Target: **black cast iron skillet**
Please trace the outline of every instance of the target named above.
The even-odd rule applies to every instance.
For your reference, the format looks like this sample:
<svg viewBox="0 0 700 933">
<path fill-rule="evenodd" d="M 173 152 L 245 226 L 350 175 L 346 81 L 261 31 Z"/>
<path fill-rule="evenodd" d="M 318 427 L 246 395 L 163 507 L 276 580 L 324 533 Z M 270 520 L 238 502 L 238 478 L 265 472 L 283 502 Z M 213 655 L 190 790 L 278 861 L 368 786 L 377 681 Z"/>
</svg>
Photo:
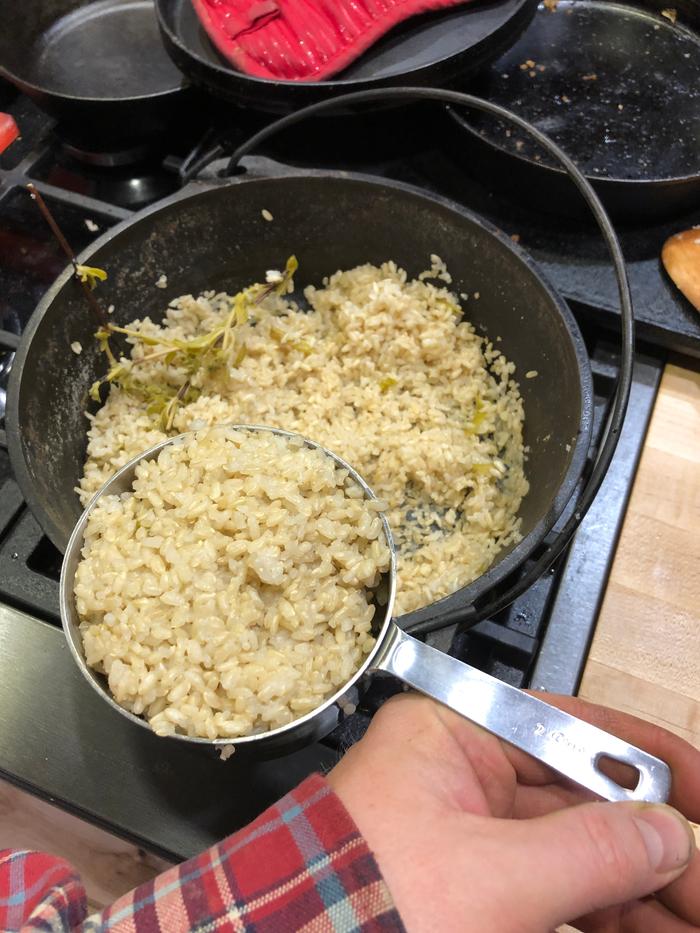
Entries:
<svg viewBox="0 0 700 933">
<path fill-rule="evenodd" d="M 596 190 L 612 218 L 628 221 L 649 220 L 681 214 L 700 204 L 700 0 L 624 0 L 624 4 L 605 0 L 561 0 L 555 13 L 541 8 L 518 42 L 479 76 L 475 87 L 480 94 L 516 112 L 558 143 L 574 160 Z M 528 137 L 515 132 L 490 114 L 451 112 L 463 133 L 464 161 L 473 170 L 541 210 L 576 216 L 590 215 L 584 203 L 558 164 Z M 675 23 L 660 13 L 677 16 Z"/>
<path fill-rule="evenodd" d="M 537 0 L 473 0 L 465 6 L 412 18 L 387 34 L 341 73 L 329 80 L 317 82 L 274 81 L 252 77 L 236 70 L 216 49 L 201 26 L 190 0 L 156 0 L 156 8 L 165 47 L 183 73 L 215 95 L 231 102 L 261 111 L 285 113 L 322 99 L 347 92 L 406 84 L 438 86 L 448 84 L 493 60 L 512 44 L 534 16 Z"/>
<path fill-rule="evenodd" d="M 0 18 L 5 26 L 0 32 L 0 73 L 60 122 L 63 135 L 76 145 L 91 147 L 121 146 L 159 136 L 169 124 L 181 104 L 186 81 L 165 52 L 161 43 L 152 0 L 22 0 L 0 0 Z"/>
<path fill-rule="evenodd" d="M 523 541 L 500 554 L 490 569 L 470 586 L 402 620 L 415 632 L 457 620 L 475 622 L 483 610 L 474 602 L 495 590 L 544 540 L 569 503 L 586 461 L 592 421 L 592 385 L 586 350 L 574 318 L 531 261 L 510 239 L 456 204 L 396 182 L 339 172 L 312 172 L 279 178 L 196 184 L 107 232 L 78 257 L 81 262 L 109 269 L 109 278 L 99 289 L 102 303 L 115 305 L 114 320 L 121 323 L 146 315 L 158 319 L 168 301 L 180 294 L 214 288 L 236 291 L 294 252 L 300 260 L 299 281 L 315 283 L 338 268 L 392 258 L 414 275 L 424 268 L 428 254 L 438 252 L 452 271 L 455 292 L 479 292 L 480 298 L 469 302 L 469 319 L 494 340 L 522 375 L 534 369 L 539 376 L 522 380 L 531 488 L 521 507 Z M 75 491 L 85 459 L 88 388 L 106 369 L 93 337 L 95 326 L 69 268 L 43 298 L 24 333 L 12 371 L 8 396 L 7 431 L 16 476 L 35 516 L 54 543 L 63 551 L 81 511 Z M 613 231 L 593 192 L 564 154 L 560 156 L 589 200 L 614 259 L 623 311 L 623 365 L 603 444 L 585 489 L 556 540 L 521 578 L 528 585 L 560 551 L 590 504 L 613 455 L 629 392 L 632 356 L 632 313 L 622 257 Z M 389 96 L 395 99 L 427 98 L 491 109 L 490 103 L 454 92 L 424 89 L 396 89 L 352 95 L 343 105 Z M 231 167 L 263 139 L 285 125 L 337 104 L 328 100 L 284 119 L 257 134 L 231 159 Z M 491 600 L 491 607 L 517 596 L 512 587 Z M 169 287 L 159 291 L 153 285 L 166 272 Z M 85 348 L 77 358 L 69 349 L 76 340 Z M 262 218 L 263 209 L 274 215 L 273 223 Z M 525 129 L 524 121 L 511 116 L 515 124 Z M 558 152 L 540 133 L 538 139 Z"/>
</svg>

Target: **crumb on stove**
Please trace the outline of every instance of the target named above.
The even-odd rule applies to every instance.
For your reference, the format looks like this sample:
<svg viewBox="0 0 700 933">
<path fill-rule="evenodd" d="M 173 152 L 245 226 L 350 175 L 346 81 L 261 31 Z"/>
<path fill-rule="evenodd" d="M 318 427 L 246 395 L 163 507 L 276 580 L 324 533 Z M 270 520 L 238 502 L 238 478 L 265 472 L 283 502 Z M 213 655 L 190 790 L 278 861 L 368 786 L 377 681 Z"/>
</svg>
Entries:
<svg viewBox="0 0 700 933">
<path fill-rule="evenodd" d="M 473 296 L 475 300 L 478 300 L 480 298 L 480 294 L 477 290 L 477 292 L 474 292 Z"/>
<path fill-rule="evenodd" d="M 513 242 L 518 243 L 520 242 L 520 235 L 516 233 L 512 234 L 511 234 L 510 238 Z"/>
<path fill-rule="evenodd" d="M 567 95 L 563 95 L 562 94 L 561 99 L 564 103 L 569 103 L 572 101 L 571 100 Z"/>
<path fill-rule="evenodd" d="M 349 716 L 355 713 L 357 708 L 355 704 L 351 702 L 341 699 L 337 702 L 340 709 L 345 716 Z"/>
<path fill-rule="evenodd" d="M 502 337 L 500 335 L 496 337 L 496 342 L 500 342 L 502 341 Z"/>
<path fill-rule="evenodd" d="M 548 434 L 542 438 L 543 442 L 548 442 L 551 438 L 551 434 Z"/>
<path fill-rule="evenodd" d="M 504 73 L 500 76 L 504 79 L 509 79 L 509 75 L 506 73 Z"/>
<path fill-rule="evenodd" d="M 79 341 L 75 341 L 70 344 L 70 348 L 76 355 L 80 355 L 82 352 L 82 345 Z"/>
<path fill-rule="evenodd" d="M 266 270 L 266 282 L 270 284 L 277 284 L 282 282 L 284 278 L 283 274 L 278 270 Z"/>
<path fill-rule="evenodd" d="M 534 378 L 538 376 L 538 371 L 536 370 L 530 370 L 525 374 L 525 378 L 530 379 Z"/>
<path fill-rule="evenodd" d="M 661 15 L 670 21 L 670 22 L 675 24 L 677 20 L 677 10 L 674 8 L 666 8 L 661 11 Z"/>
<path fill-rule="evenodd" d="M 541 161 L 541 157 L 539 154 L 535 154 L 534 157 L 535 161 Z"/>
<path fill-rule="evenodd" d="M 571 446 L 568 442 L 565 446 L 566 451 L 569 452 L 571 451 Z"/>
<path fill-rule="evenodd" d="M 506 137 L 509 138 L 511 137 L 512 133 L 513 132 L 509 129 L 506 129 L 505 132 Z"/>
<path fill-rule="evenodd" d="M 524 141 L 522 140 L 516 140 L 515 145 L 517 151 L 521 151 L 523 149 L 524 145 Z"/>
<path fill-rule="evenodd" d="M 622 111 L 624 109 L 624 105 L 620 103 L 617 106 L 618 111 Z"/>
<path fill-rule="evenodd" d="M 270 222 L 273 220 L 273 216 L 271 212 L 267 209 L 262 209 L 261 214 L 264 220 Z"/>
<path fill-rule="evenodd" d="M 537 72 L 533 69 L 528 72 L 529 76 L 530 77 L 532 78 L 536 76 L 537 74 Z"/>
<path fill-rule="evenodd" d="M 220 748 L 219 756 L 221 761 L 227 761 L 235 752 L 235 745 L 231 744 L 227 744 Z"/>
<path fill-rule="evenodd" d="M 660 29 L 660 25 L 659 24 L 655 24 L 653 27 L 654 30 L 656 31 Z"/>
<path fill-rule="evenodd" d="M 459 298 L 464 301 L 468 300 L 469 296 L 467 293 L 463 292 L 461 292 Z"/>
<path fill-rule="evenodd" d="M 91 232 L 96 232 L 99 230 L 99 226 L 92 220 L 87 218 L 84 221 L 86 228 Z"/>
<path fill-rule="evenodd" d="M 155 283 L 155 287 L 162 289 L 167 288 L 168 282 L 167 276 L 165 274 L 161 274 L 161 275 Z"/>
<path fill-rule="evenodd" d="M 582 76 L 582 80 L 585 81 L 596 81 L 597 79 L 597 74 L 593 73 L 591 73 Z"/>
<path fill-rule="evenodd" d="M 107 309 L 107 313 L 112 315 L 115 309 L 115 305 L 114 304 L 110 304 Z"/>
</svg>

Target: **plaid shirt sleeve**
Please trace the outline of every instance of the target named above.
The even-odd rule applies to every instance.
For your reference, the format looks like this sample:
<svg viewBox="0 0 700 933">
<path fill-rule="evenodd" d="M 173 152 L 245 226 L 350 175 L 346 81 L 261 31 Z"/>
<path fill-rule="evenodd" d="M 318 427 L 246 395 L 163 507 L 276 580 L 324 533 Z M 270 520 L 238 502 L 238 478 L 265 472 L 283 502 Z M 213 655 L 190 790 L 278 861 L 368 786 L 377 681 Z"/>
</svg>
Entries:
<svg viewBox="0 0 700 933">
<path fill-rule="evenodd" d="M 245 828 L 198 856 L 169 870 L 129 893 L 101 913 L 86 919 L 86 896 L 79 879 L 67 862 L 39 853 L 0 851 L 0 931 L 27 933 L 188 933 L 195 930 L 210 933 L 277 933 L 296 930 L 308 933 L 369 933 L 405 930 L 373 855 L 344 806 L 322 777 L 314 774 Z"/>
</svg>

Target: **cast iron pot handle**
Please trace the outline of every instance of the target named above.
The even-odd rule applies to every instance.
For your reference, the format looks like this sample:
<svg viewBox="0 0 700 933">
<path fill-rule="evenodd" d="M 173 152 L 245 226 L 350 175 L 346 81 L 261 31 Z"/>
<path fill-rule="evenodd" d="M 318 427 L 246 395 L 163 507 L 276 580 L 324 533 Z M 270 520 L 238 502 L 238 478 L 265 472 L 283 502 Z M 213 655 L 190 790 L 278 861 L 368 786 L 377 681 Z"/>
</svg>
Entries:
<svg viewBox="0 0 700 933">
<path fill-rule="evenodd" d="M 336 97 L 305 107 L 266 126 L 234 151 L 224 172 L 225 176 L 234 173 L 241 159 L 270 137 L 298 122 L 342 105 L 398 100 L 435 100 L 461 107 L 471 107 L 494 115 L 527 133 L 562 165 L 589 206 L 609 250 L 617 281 L 621 312 L 621 363 L 613 401 L 603 432 L 603 441 L 586 483 L 580 491 L 571 516 L 561 529 L 554 533 L 550 542 L 542 553 L 512 586 L 489 601 L 409 625 L 405 629 L 415 634 L 424 634 L 457 623 L 464 626 L 471 626 L 505 608 L 537 581 L 563 551 L 589 509 L 606 474 L 617 445 L 629 397 L 633 370 L 634 325 L 631 297 L 624 260 L 620 245 L 610 220 L 594 190 L 572 160 L 552 141 L 527 121 L 501 106 L 472 95 L 450 90 L 414 87 L 406 87 L 357 92 Z M 208 152 L 188 164 L 185 178 L 192 178 L 212 161 L 226 153 L 221 145 L 216 145 Z"/>
<path fill-rule="evenodd" d="M 643 801 L 663 804 L 668 798 L 671 785 L 671 771 L 666 763 L 621 739 L 486 674 L 414 638 L 392 623 L 379 654 L 373 663 L 373 669 L 388 672 L 420 692 L 434 699 L 503 740 L 533 756 L 561 774 L 610 801 Z M 607 776 L 600 768 L 601 761 L 617 761 L 634 768 L 639 776 L 633 789 L 626 788 Z"/>
</svg>

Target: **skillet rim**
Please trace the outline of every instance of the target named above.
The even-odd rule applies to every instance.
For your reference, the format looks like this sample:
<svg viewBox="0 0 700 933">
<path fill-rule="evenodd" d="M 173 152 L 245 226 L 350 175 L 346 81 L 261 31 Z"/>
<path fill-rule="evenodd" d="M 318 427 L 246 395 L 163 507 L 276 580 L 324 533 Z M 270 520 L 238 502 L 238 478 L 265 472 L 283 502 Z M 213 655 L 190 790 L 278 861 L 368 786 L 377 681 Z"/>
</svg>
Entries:
<svg viewBox="0 0 700 933">
<path fill-rule="evenodd" d="M 274 112 L 282 102 L 266 96 L 277 91 L 299 96 L 327 92 L 344 93 L 393 86 L 411 76 L 428 81 L 436 70 L 442 70 L 451 65 L 456 69 L 477 50 L 481 51 L 480 60 L 482 64 L 493 57 L 482 52 L 487 46 L 502 49 L 504 41 L 515 29 L 520 36 L 535 16 L 539 0 L 512 0 L 514 8 L 507 17 L 486 35 L 466 49 L 440 56 L 409 70 L 389 75 L 343 78 L 342 71 L 328 79 L 320 81 L 304 81 L 260 78 L 235 69 L 233 65 L 227 64 L 219 52 L 215 50 L 221 61 L 210 61 L 195 52 L 177 27 L 175 7 L 182 0 L 173 0 L 173 7 L 166 6 L 168 0 L 153 0 L 165 49 L 188 79 L 204 85 L 212 93 L 218 93 L 230 100 L 242 101 L 248 88 L 247 105 L 254 96 L 260 107 L 264 101 Z M 221 91 L 224 82 L 234 82 L 237 90 Z M 504 0 L 489 0 L 490 5 L 496 6 Z M 188 62 L 187 67 L 182 67 L 180 57 Z M 512 41 L 507 41 L 506 47 L 512 45 Z"/>
</svg>

